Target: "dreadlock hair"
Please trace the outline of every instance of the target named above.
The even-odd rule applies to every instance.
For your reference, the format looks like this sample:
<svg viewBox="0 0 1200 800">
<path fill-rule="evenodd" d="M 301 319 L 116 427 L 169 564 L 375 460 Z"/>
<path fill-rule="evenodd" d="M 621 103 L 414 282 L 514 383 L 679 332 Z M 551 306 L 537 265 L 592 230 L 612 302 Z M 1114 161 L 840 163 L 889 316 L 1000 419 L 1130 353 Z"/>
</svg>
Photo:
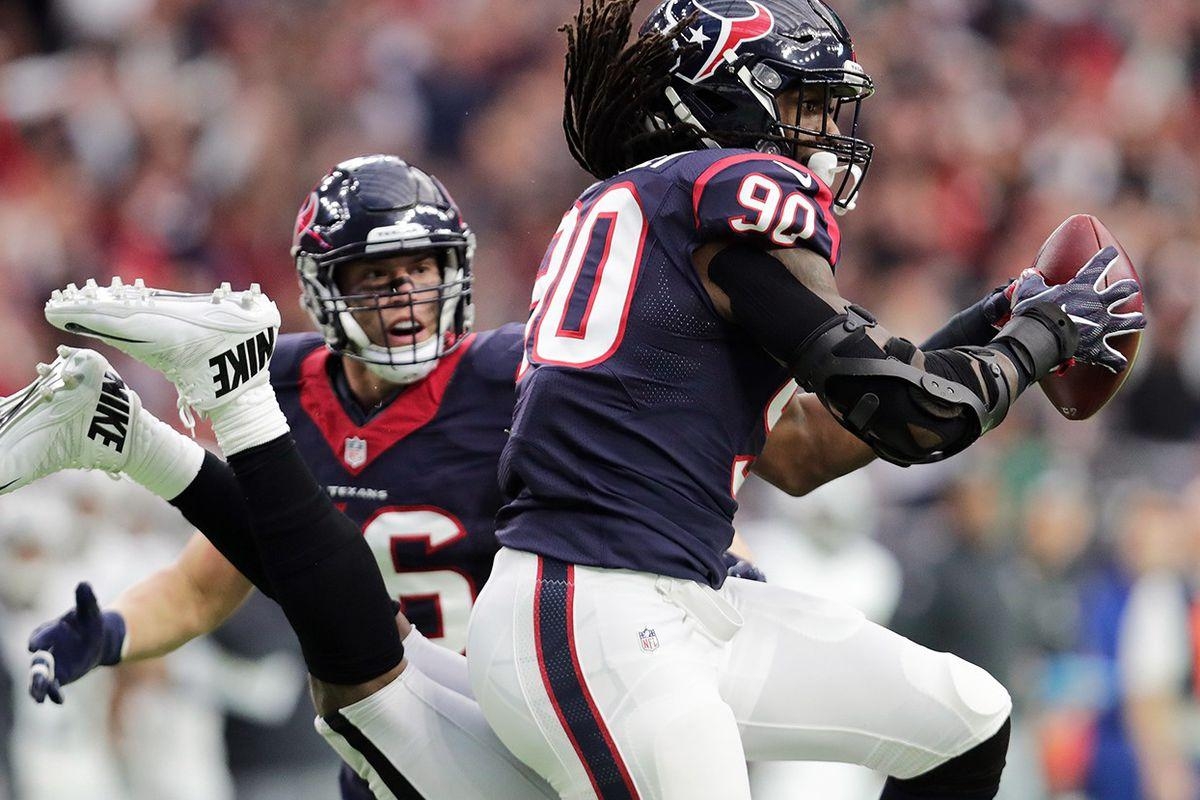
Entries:
<svg viewBox="0 0 1200 800">
<path fill-rule="evenodd" d="M 681 52 L 669 36 L 653 32 L 628 45 L 633 11 L 641 0 L 581 0 L 574 22 L 559 29 L 566 34 L 564 129 L 571 154 L 584 169 L 598 179 L 606 179 L 630 167 L 656 157 L 703 146 L 695 129 L 681 122 L 667 122 L 676 118 L 667 106 L 664 93 L 670 81 L 670 72 Z"/>
</svg>

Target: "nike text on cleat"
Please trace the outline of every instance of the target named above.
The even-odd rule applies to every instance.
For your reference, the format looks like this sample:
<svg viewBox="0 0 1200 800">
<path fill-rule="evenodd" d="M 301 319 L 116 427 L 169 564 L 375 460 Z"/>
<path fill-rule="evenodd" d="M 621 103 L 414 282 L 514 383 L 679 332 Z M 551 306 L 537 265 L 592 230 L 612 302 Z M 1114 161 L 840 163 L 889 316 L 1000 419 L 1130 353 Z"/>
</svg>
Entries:
<svg viewBox="0 0 1200 800">
<path fill-rule="evenodd" d="M 57 359 L 50 364 L 38 364 L 38 376 L 27 388 L 0 400 L 0 493 L 10 492 L 51 473 L 70 468 L 99 469 L 115 474 L 123 469 L 128 458 L 131 427 L 141 407 L 139 396 L 130 390 L 104 357 L 93 351 L 59 346 Z"/>
<path fill-rule="evenodd" d="M 60 329 L 101 340 L 164 374 L 178 388 L 181 419 L 190 429 L 195 426 L 189 409 L 206 413 L 267 381 L 267 367 L 274 349 L 280 317 L 277 307 L 254 283 L 247 291 L 233 291 L 227 282 L 209 294 L 186 294 L 146 287 L 140 279 L 130 286 L 115 278 L 109 286 L 101 286 L 91 279 L 81 288 L 73 284 L 54 292 L 44 308 L 47 320 Z"/>
<path fill-rule="evenodd" d="M 259 333 L 230 349 L 220 353 L 208 360 L 209 365 L 213 368 L 216 386 L 215 398 L 223 398 L 258 374 L 267 366 L 275 346 L 276 332 L 273 328 Z"/>
</svg>

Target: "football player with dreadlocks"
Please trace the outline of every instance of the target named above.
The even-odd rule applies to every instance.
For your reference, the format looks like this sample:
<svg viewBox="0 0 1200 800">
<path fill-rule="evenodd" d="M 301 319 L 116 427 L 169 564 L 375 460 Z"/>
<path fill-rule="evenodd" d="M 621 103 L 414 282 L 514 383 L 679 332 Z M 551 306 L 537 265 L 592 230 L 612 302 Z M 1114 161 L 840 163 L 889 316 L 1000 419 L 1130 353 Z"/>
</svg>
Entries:
<svg viewBox="0 0 1200 800">
<path fill-rule="evenodd" d="M 80 584 L 74 608 L 32 636 L 31 691 L 36 700 L 63 701 L 62 688 L 96 667 L 156 656 L 216 627 L 243 601 L 252 583 L 283 605 L 306 648 L 323 733 L 371 784 L 342 775 L 345 797 L 528 797 L 552 791 L 507 752 L 485 725 L 467 684 L 462 625 L 475 589 L 485 580 L 496 547 L 491 518 L 501 503 L 493 476 L 515 398 L 512 386 L 520 355 L 520 328 L 470 335 L 472 238 L 448 194 L 433 178 L 393 157 L 377 156 L 344 161 L 322 180 L 298 213 L 294 250 L 305 303 L 322 333 L 273 337 L 273 307 L 253 293 L 220 292 L 200 298 L 122 286 L 69 289 L 48 303 L 48 315 L 62 327 L 106 339 L 184 380 L 183 354 L 197 359 L 213 388 L 206 414 L 220 394 L 239 411 L 216 428 L 226 447 L 247 443 L 227 430 L 245 409 L 274 346 L 270 381 L 296 442 L 296 454 L 274 453 L 271 470 L 250 469 L 258 457 L 233 455 L 233 471 L 142 411 L 135 395 L 97 353 L 65 349 L 31 387 L 0 404 L 0 468 L 7 492 L 57 469 L 83 466 L 123 472 L 170 501 L 201 529 L 174 565 L 131 587 L 102 612 L 89 586 Z M 864 459 L 864 452 L 809 395 L 792 398 L 791 387 L 780 393 L 769 417 L 780 421 L 755 469 L 783 488 L 801 494 Z M 412 665 L 397 675 L 389 595 L 442 647 L 434 647 L 401 615 L 398 619 Z M 943 332 L 975 317 L 988 320 L 1007 310 L 1007 298 L 997 291 Z M 172 314 L 201 316 L 200 336 L 169 329 Z M 105 305 L 136 335 L 106 337 Z M 313 531 L 298 539 L 280 538 L 290 525 Z M 178 339 L 169 347 L 152 341 L 164 328 Z M 255 518 L 273 535 L 259 548 Z M 745 564 L 726 558 L 731 576 L 745 574 Z M 182 396 L 194 400 L 202 382 L 193 380 Z M 324 494 L 295 460 L 302 454 Z M 470 770 L 447 769 L 446 760 L 471 764 Z M 334 498 L 350 520 L 331 508 Z"/>
<path fill-rule="evenodd" d="M 635 0 L 585 0 L 568 34 L 565 125 L 571 153 L 597 180 L 564 216 L 535 284 L 515 414 L 499 475 L 509 501 L 497 519 L 502 548 L 470 621 L 468 660 L 473 691 L 498 737 L 566 798 L 749 798 L 746 760 L 813 759 L 859 763 L 886 773 L 885 799 L 994 797 L 1008 743 L 1010 700 L 1004 688 L 981 668 L 906 640 L 846 607 L 771 585 L 726 579 L 719 556 L 731 540 L 735 485 L 761 451 L 784 383 L 794 379 L 861 443 L 825 459 L 859 461 L 865 449 L 902 466 L 948 458 L 1000 423 L 1019 393 L 1069 359 L 1119 371 L 1127 365 L 1105 339 L 1144 326 L 1143 318 L 1117 318 L 1108 309 L 1138 290 L 1133 281 L 1095 290 L 1110 254 L 1096 254 L 1069 283 L 1049 290 L 1034 276 L 1013 285 L 1011 318 L 998 332 L 973 313 L 950 328 L 968 337 L 940 337 L 920 348 L 887 332 L 868 311 L 841 297 L 834 274 L 842 247 L 837 215 L 853 208 L 874 153 L 858 132 L 860 107 L 875 89 L 840 19 L 820 0 L 667 0 L 652 11 L 635 41 L 628 43 Z"/>
</svg>

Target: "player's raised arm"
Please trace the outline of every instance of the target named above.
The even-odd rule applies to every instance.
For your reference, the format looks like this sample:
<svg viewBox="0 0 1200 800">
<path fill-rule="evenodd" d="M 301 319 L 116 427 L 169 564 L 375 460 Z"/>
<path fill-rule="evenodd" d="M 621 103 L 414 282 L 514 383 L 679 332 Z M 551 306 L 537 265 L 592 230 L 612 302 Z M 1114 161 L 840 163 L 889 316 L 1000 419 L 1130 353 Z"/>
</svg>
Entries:
<svg viewBox="0 0 1200 800">
<path fill-rule="evenodd" d="M 1083 354 L 1078 326 L 1073 320 L 1091 312 L 1081 304 L 1066 310 L 1052 302 L 1025 303 L 992 341 L 983 347 L 963 346 L 925 352 L 881 327 L 870 313 L 844 299 L 838 291 L 829 262 L 819 253 L 808 249 L 767 250 L 738 241 L 723 247 L 712 245 L 697 253 L 697 266 L 719 311 L 749 331 L 762 346 L 790 369 L 800 385 L 817 395 L 841 425 L 868 444 L 882 458 L 903 465 L 939 460 L 960 451 L 1003 419 L 1015 397 L 1068 358 Z M 1103 306 L 1085 319 L 1102 330 L 1107 311 Z M 1081 269 L 1081 287 L 1089 273 Z"/>
<path fill-rule="evenodd" d="M 789 494 L 801 496 L 830 481 L 864 466 L 875 458 L 875 453 L 867 444 L 844 428 L 813 393 L 797 393 L 789 402 L 768 437 L 764 448 L 753 468 L 758 475 Z M 1010 314 L 1010 292 L 1003 286 L 993 290 L 976 302 L 956 314 L 919 346 L 924 351 L 961 346 L 984 346 L 997 334 L 996 322 Z"/>
<path fill-rule="evenodd" d="M 1074 280 L 1050 290 L 1030 277 L 1014 287 L 1012 320 L 985 345 L 944 346 L 926 351 L 882 328 L 870 312 L 840 296 L 833 273 L 840 256 L 841 234 L 834 216 L 840 207 L 830 186 L 831 174 L 819 175 L 819 159 L 828 138 L 841 136 L 835 120 L 837 107 L 827 92 L 799 86 L 774 98 L 781 118 L 797 121 L 791 129 L 799 162 L 759 153 L 739 153 L 716 160 L 693 180 L 693 213 L 697 234 L 705 244 L 694 251 L 693 262 L 718 313 L 743 327 L 768 353 L 787 366 L 800 385 L 817 396 L 839 422 L 882 458 L 903 465 L 940 460 L 960 451 L 1004 418 L 1012 402 L 1025 388 L 1071 358 L 1120 370 L 1123 364 L 1106 362 L 1107 353 L 1095 343 L 1116 324 L 1109 302 L 1095 291 L 1097 257 L 1081 268 Z M 847 78 L 847 92 L 863 80 Z"/>
<path fill-rule="evenodd" d="M 926 353 L 881 328 L 870 313 L 842 297 L 833 275 L 842 248 L 834 195 L 826 182 L 798 162 L 760 153 L 737 152 L 706 164 L 690 183 L 695 236 L 704 243 L 693 251 L 692 262 L 718 314 L 744 328 L 759 345 L 788 368 L 801 387 L 815 394 L 841 424 L 885 459 L 905 465 L 942 459 L 959 451 L 1002 420 L 1014 398 L 1031 383 L 1074 355 L 1079 331 L 1060 307 L 1045 303 L 1031 304 L 984 348 L 949 348 Z M 825 98 L 798 88 L 777 98 L 782 114 L 798 120 L 801 131 L 819 125 L 836 132 Z"/>
</svg>

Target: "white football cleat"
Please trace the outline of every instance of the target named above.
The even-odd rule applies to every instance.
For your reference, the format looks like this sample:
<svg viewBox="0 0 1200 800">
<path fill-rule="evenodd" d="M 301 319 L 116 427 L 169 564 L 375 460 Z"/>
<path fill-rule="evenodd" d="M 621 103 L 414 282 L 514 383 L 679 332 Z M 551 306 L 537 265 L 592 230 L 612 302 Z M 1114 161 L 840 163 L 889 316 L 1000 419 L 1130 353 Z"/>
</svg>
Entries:
<svg viewBox="0 0 1200 800">
<path fill-rule="evenodd" d="M 125 285 L 116 277 L 108 287 L 89 279 L 82 289 L 73 284 L 54 292 L 45 307 L 45 316 L 52 325 L 72 333 L 97 338 L 164 374 L 178 389 L 181 421 L 191 430 L 194 426 L 191 409 L 204 413 L 232 401 L 254 387 L 264 385 L 268 379 L 267 367 L 275 345 L 280 316 L 277 306 L 254 284 L 246 291 L 232 291 L 227 282 L 211 293 L 192 294 L 149 288 L 139 279 L 132 285 Z"/>
<path fill-rule="evenodd" d="M 141 402 L 136 393 L 129 389 L 104 357 L 95 351 L 59 346 L 57 359 L 49 364 L 38 364 L 38 376 L 28 387 L 0 400 L 0 494 L 11 492 L 51 473 L 70 468 L 98 469 L 115 474 L 123 469 L 127 461 Z"/>
</svg>

